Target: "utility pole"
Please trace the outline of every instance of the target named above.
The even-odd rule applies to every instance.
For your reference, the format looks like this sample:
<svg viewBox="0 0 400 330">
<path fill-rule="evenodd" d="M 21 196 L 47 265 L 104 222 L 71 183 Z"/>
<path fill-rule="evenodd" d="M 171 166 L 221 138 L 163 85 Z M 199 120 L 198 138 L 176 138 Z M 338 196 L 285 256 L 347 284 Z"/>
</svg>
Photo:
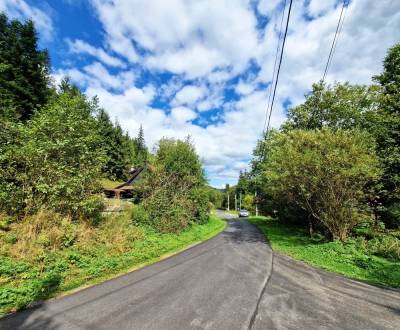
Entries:
<svg viewBox="0 0 400 330">
<path fill-rule="evenodd" d="M 229 195 L 229 191 L 228 189 L 227 203 L 228 204 L 227 207 L 227 211 L 231 210 L 229 209 L 230 205 Z"/>
<path fill-rule="evenodd" d="M 257 190 L 255 190 L 255 204 L 256 216 L 258 216 L 258 207 L 257 194 Z"/>
<path fill-rule="evenodd" d="M 235 197 L 234 195 L 235 199 L 235 211 L 237 211 L 237 195 L 235 191 Z"/>
<path fill-rule="evenodd" d="M 239 207 L 240 211 L 242 209 L 242 205 L 241 207 L 242 203 L 242 193 L 240 192 Z"/>
</svg>

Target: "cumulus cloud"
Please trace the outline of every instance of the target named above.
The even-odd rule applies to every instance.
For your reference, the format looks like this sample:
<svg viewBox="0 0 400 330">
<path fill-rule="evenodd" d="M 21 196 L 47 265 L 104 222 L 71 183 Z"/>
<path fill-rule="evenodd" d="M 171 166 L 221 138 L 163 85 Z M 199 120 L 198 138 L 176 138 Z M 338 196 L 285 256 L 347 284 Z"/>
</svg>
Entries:
<svg viewBox="0 0 400 330">
<path fill-rule="evenodd" d="M 281 2 L 281 0 L 260 0 L 258 3 L 257 9 L 259 12 L 261 14 L 265 16 L 269 16 L 273 13 L 276 8 Z"/>
<path fill-rule="evenodd" d="M 186 85 L 186 86 L 176 93 L 174 100 L 172 102 L 173 105 L 194 105 L 194 104 L 205 96 L 207 92 L 205 88 L 191 85 Z"/>
<path fill-rule="evenodd" d="M 120 72 L 116 75 L 111 74 L 100 62 L 94 62 L 85 66 L 81 70 L 74 68 L 58 70 L 52 75 L 57 85 L 63 77 L 68 77 L 76 84 L 84 88 L 93 87 L 102 87 L 106 89 L 112 89 L 119 90 L 128 89 L 134 85 L 135 78 L 135 74 L 130 70 Z"/>
<path fill-rule="evenodd" d="M 88 54 L 97 58 L 102 62 L 107 65 L 114 67 L 119 67 L 124 68 L 126 67 L 125 63 L 121 60 L 106 53 L 103 49 L 95 47 L 79 39 L 73 41 L 68 39 L 67 38 L 67 43 L 71 52 L 77 54 Z"/>
<path fill-rule="evenodd" d="M 163 136 L 182 138 L 190 134 L 205 164 L 207 173 L 213 184 L 234 183 L 240 170 L 245 168 L 263 128 L 281 18 L 283 0 L 232 0 L 210 1 L 156 0 L 148 2 L 137 0 L 92 0 L 92 4 L 104 29 L 104 41 L 108 52 L 79 40 L 71 42 L 73 51 L 89 54 L 99 60 L 79 68 L 60 69 L 55 73 L 56 78 L 66 73 L 83 86 L 89 95 L 98 95 L 102 106 L 132 135 L 136 135 L 141 123 L 144 127 L 146 140 L 151 147 Z M 303 101 L 312 84 L 321 79 L 341 8 L 337 1 L 302 0 L 294 2 L 289 30 L 271 124 L 277 128 L 285 119 L 284 103 L 295 105 Z M 353 83 L 369 83 L 372 75 L 378 73 L 387 48 L 399 41 L 400 21 L 400 1 L 351 0 L 327 81 L 349 81 Z M 171 77 L 160 85 L 138 78 L 137 67 L 151 77 L 166 73 Z M 109 54 L 118 54 L 124 61 Z M 114 67 L 109 71 L 104 65 Z"/>
<path fill-rule="evenodd" d="M 197 117 L 196 113 L 192 110 L 188 108 L 184 107 L 176 107 L 171 110 L 171 118 L 175 123 L 182 124 L 190 121 L 196 118 Z"/>
<path fill-rule="evenodd" d="M 92 0 L 93 4 L 97 11 L 106 31 L 110 46 L 116 51 L 124 55 L 116 46 L 114 39 L 123 38 L 130 41 L 134 40 L 137 46 L 149 52 L 146 65 L 153 69 L 166 70 L 178 74 L 183 74 L 191 79 L 205 76 L 220 67 L 233 69 L 237 73 L 244 69 L 250 59 L 254 57 L 257 50 L 257 32 L 256 27 L 257 21 L 247 1 L 239 0 L 205 1 L 193 1 L 173 0 L 169 1 L 159 0 L 148 2 L 137 0 L 117 0 L 112 2 L 104 0 Z"/>
</svg>

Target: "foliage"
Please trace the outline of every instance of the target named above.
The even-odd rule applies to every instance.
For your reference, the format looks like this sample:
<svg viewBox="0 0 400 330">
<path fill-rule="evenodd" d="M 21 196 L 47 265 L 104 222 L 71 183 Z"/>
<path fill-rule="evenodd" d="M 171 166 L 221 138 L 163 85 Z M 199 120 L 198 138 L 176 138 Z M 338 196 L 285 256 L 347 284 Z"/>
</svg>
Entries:
<svg viewBox="0 0 400 330">
<path fill-rule="evenodd" d="M 7 212 L 18 216 L 35 213 L 44 206 L 65 214 L 69 214 L 74 217 L 92 217 L 97 215 L 102 206 L 101 201 L 94 195 L 98 190 L 97 182 L 104 159 L 104 155 L 101 149 L 97 148 L 99 144 L 99 136 L 96 130 L 96 123 L 92 115 L 93 106 L 83 95 L 72 95 L 68 92 L 57 96 L 39 112 L 25 125 L 9 126 L 15 137 L 13 142 L 1 145 L 2 153 L 0 160 L 0 209 Z"/>
<path fill-rule="evenodd" d="M 376 86 L 351 85 L 348 83 L 336 83 L 331 86 L 319 83 L 312 86 L 312 91 L 306 95 L 305 102 L 295 107 L 288 109 L 288 118 L 282 127 L 283 131 L 289 131 L 295 129 L 311 130 L 326 127 L 342 129 L 366 128 L 370 126 L 369 117 L 376 112 L 379 106 L 379 101 L 380 89 Z"/>
<path fill-rule="evenodd" d="M 191 221 L 195 221 L 201 223 L 207 221 L 208 213 L 210 206 L 207 194 L 201 190 L 205 184 L 205 179 L 201 162 L 190 140 L 185 141 L 169 139 L 163 139 L 159 142 L 155 157 L 153 169 L 151 173 L 147 175 L 144 185 L 144 196 L 143 205 L 149 216 L 147 224 L 162 232 L 178 232 L 186 228 Z"/>
<path fill-rule="evenodd" d="M 10 232 L 18 237 L 17 243 L 9 243 L 4 241 L 5 232 L 0 231 L 0 316 L 12 310 L 20 309 L 37 300 L 53 296 L 58 293 L 67 291 L 83 285 L 93 284 L 140 266 L 158 261 L 162 255 L 177 251 L 194 242 L 204 240 L 218 233 L 224 228 L 225 222 L 213 216 L 206 225 L 193 224 L 180 234 L 161 234 L 149 228 L 133 226 L 131 218 L 128 213 L 117 216 L 105 218 L 96 225 L 85 223 L 75 223 L 54 213 L 42 211 L 37 219 L 31 215 L 28 229 L 24 223 L 16 223 L 11 225 Z M 39 237 L 56 237 L 54 241 L 59 248 L 45 247 Z M 64 229 L 57 228 L 67 228 L 68 235 L 63 235 Z M 56 231 L 61 235 L 53 236 Z M 29 230 L 30 236 L 25 235 Z"/>
<path fill-rule="evenodd" d="M 373 144 L 367 135 L 357 131 L 351 131 L 323 129 L 314 131 L 295 130 L 285 134 L 276 134 L 268 147 L 268 154 L 264 167 L 264 184 L 266 188 L 274 198 L 296 205 L 310 214 L 327 228 L 334 239 L 346 240 L 349 231 L 353 226 L 364 219 L 368 214 L 363 204 L 366 197 L 365 190 L 367 184 L 379 178 L 378 162 L 373 150 Z"/>
<path fill-rule="evenodd" d="M 321 84 L 314 84 L 311 92 L 307 95 L 304 103 L 288 110 L 288 120 L 282 127 L 283 131 L 287 132 L 294 129 L 305 129 L 310 130 L 325 127 L 345 129 L 361 129 L 366 130 L 374 137 L 376 144 L 376 152 L 379 158 L 383 172 L 381 180 L 374 185 L 376 216 L 382 218 L 388 226 L 397 227 L 400 220 L 392 215 L 389 209 L 400 201 L 400 77 L 400 43 L 390 48 L 384 61 L 384 71 L 373 78 L 379 85 L 364 86 L 336 83 L 332 86 Z"/>
<path fill-rule="evenodd" d="M 196 152 L 193 144 L 188 137 L 185 141 L 165 138 L 159 141 L 155 157 L 155 166 L 158 167 L 168 175 L 173 175 L 186 184 L 189 188 L 205 184 L 205 178 L 204 173 L 200 159 Z"/>
<path fill-rule="evenodd" d="M 254 195 L 249 194 L 245 194 L 242 199 L 242 208 L 243 208 L 253 213 L 255 210 L 255 204 Z"/>
<path fill-rule="evenodd" d="M 388 50 L 387 55 L 384 60 L 383 64 L 384 68 L 383 72 L 379 75 L 375 76 L 374 78 L 383 88 L 383 97 L 384 99 L 381 105 L 384 109 L 386 111 L 390 113 L 395 113 L 399 114 L 400 110 L 400 44 L 396 44 Z"/>
<path fill-rule="evenodd" d="M 240 171 L 239 174 L 238 182 L 235 190 L 237 194 L 241 193 L 244 194 L 254 192 L 254 188 L 252 185 L 251 177 L 250 176 L 250 172 L 249 174 L 246 170 L 244 171 Z"/>
<path fill-rule="evenodd" d="M 392 227 L 399 228 L 400 228 L 400 202 L 396 202 L 394 203 L 388 207 L 387 212 L 388 217 L 392 225 Z"/>
<path fill-rule="evenodd" d="M 134 140 L 134 144 L 136 149 L 136 153 L 135 166 L 139 167 L 145 165 L 148 159 L 148 150 L 145 141 L 144 137 L 144 133 L 142 125 L 140 125 L 137 138 Z"/>
<path fill-rule="evenodd" d="M 382 92 L 380 100 L 380 115 L 375 121 L 379 123 L 379 128 L 374 131 L 376 137 L 378 154 L 381 160 L 384 171 L 382 182 L 386 193 L 384 197 L 384 203 L 389 208 L 400 202 L 400 44 L 397 44 L 388 50 L 387 56 L 384 61 L 384 69 L 382 73 L 374 78 L 382 88 Z M 400 224 L 400 217 L 394 218 L 389 213 L 390 225 Z"/>
<path fill-rule="evenodd" d="M 151 181 L 151 194 L 144 199 L 143 203 L 145 210 L 149 213 L 148 224 L 160 232 L 169 232 L 178 233 L 188 226 L 189 223 L 192 218 L 192 215 L 190 211 L 191 205 L 188 194 L 188 189 L 186 186 L 182 186 L 177 178 L 172 175 L 168 176 L 164 176 L 164 173 L 156 173 Z"/>
<path fill-rule="evenodd" d="M 290 226 L 272 218 L 260 217 L 251 217 L 250 221 L 255 224 L 264 232 L 275 251 L 282 253 L 311 264 L 311 265 L 331 271 L 356 279 L 367 281 L 373 284 L 377 284 L 395 287 L 400 287 L 400 260 L 398 257 L 382 258 L 377 250 L 386 251 L 388 246 L 380 245 L 379 250 L 373 246 L 378 242 L 371 241 L 367 241 L 361 237 L 356 239 L 350 239 L 345 242 L 337 241 L 330 242 L 325 240 L 323 236 L 318 236 L 310 237 L 307 231 L 298 227 Z"/>
<path fill-rule="evenodd" d="M 194 189 L 192 189 L 189 196 L 189 200 L 191 204 L 192 218 L 198 223 L 202 224 L 206 223 L 209 219 L 209 215 L 211 206 L 208 187 L 201 187 Z"/>
<path fill-rule="evenodd" d="M 0 111 L 2 112 L 7 110 L 14 109 L 14 116 L 25 121 L 29 119 L 35 111 L 46 103 L 50 94 L 49 83 L 49 58 L 47 50 L 39 50 L 37 44 L 38 40 L 37 33 L 31 20 L 24 23 L 14 20 L 9 21 L 5 14 L 0 13 L 0 90 L 1 98 Z"/>
<path fill-rule="evenodd" d="M 100 136 L 101 136 L 100 147 L 105 153 L 106 157 L 106 161 L 101 171 L 110 179 L 126 180 L 130 168 L 136 162 L 136 154 L 135 141 L 126 134 L 124 134 L 122 129 L 118 123 L 113 124 L 108 115 L 104 109 L 99 109 L 97 116 L 97 123 Z"/>
<path fill-rule="evenodd" d="M 218 189 L 217 189 L 210 186 L 208 188 L 208 198 L 209 202 L 213 205 L 214 208 L 222 208 L 222 205 L 224 197 L 223 193 Z"/>
</svg>

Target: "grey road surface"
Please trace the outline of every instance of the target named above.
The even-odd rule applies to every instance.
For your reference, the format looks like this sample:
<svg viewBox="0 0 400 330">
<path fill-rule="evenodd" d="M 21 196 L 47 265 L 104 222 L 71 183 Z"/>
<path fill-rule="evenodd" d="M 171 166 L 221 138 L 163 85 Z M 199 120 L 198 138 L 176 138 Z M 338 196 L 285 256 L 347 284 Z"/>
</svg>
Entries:
<svg viewBox="0 0 400 330">
<path fill-rule="evenodd" d="M 212 239 L 153 265 L 62 298 L 47 301 L 34 308 L 26 310 L 0 320 L 0 329 L 211 329 L 400 329 L 400 291 L 378 288 L 318 270 L 289 258 L 273 253 L 260 232 L 252 224 L 227 216 L 228 225 L 224 232 Z"/>
</svg>

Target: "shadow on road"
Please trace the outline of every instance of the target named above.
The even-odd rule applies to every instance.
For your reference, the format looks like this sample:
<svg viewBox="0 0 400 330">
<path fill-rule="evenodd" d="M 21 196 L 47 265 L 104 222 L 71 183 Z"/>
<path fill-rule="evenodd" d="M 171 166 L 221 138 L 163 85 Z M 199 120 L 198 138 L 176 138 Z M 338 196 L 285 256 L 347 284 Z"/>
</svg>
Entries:
<svg viewBox="0 0 400 330">
<path fill-rule="evenodd" d="M 267 244 L 266 238 L 256 227 L 245 220 L 243 220 L 236 218 L 230 218 L 225 220 L 229 223 L 229 227 L 221 235 L 228 241 L 236 244 L 249 243 L 263 243 Z"/>
</svg>

